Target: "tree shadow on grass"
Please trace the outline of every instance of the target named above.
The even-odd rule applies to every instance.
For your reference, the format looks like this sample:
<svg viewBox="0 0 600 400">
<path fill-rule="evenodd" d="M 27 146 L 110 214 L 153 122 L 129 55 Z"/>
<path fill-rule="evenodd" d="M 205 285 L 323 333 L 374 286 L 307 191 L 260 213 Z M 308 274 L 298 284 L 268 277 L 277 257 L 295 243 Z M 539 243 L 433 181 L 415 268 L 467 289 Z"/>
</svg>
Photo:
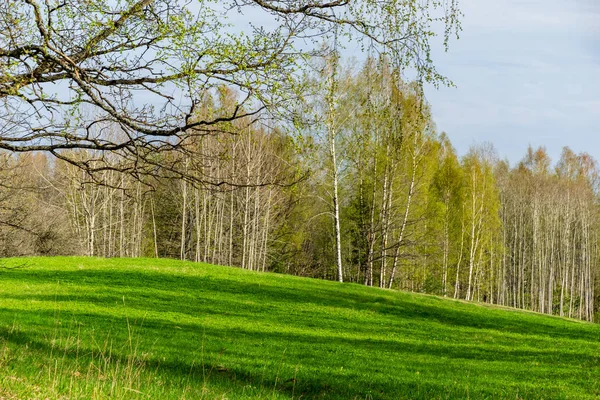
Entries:
<svg viewBox="0 0 600 400">
<path fill-rule="evenodd" d="M 422 343 L 417 345 L 391 339 L 361 339 L 336 336 L 321 336 L 318 332 L 310 333 L 269 332 L 263 330 L 239 329 L 234 330 L 194 324 L 182 324 L 177 328 L 164 319 L 147 319 L 142 327 L 136 327 L 136 335 L 143 339 L 140 350 L 157 354 L 144 362 L 148 369 L 180 378 L 193 375 L 194 380 L 206 376 L 206 370 L 211 371 L 210 385 L 227 387 L 252 385 L 261 386 L 266 393 L 272 389 L 291 395 L 292 392 L 305 398 L 423 398 L 464 398 L 469 381 L 460 379 L 452 385 L 453 373 L 442 372 L 450 365 L 449 358 L 469 367 L 473 381 L 483 377 L 489 381 L 484 385 L 471 387 L 471 396 L 479 392 L 478 398 L 504 398 L 501 393 L 515 399 L 515 392 L 525 393 L 527 382 L 536 377 L 542 379 L 547 371 L 527 371 L 517 368 L 513 371 L 491 370 L 489 362 L 518 362 L 535 360 L 541 364 L 551 365 L 558 370 L 581 364 L 593 369 L 599 359 L 585 354 L 569 354 L 549 355 L 543 350 L 509 350 L 501 353 L 479 346 Z M 129 331 L 126 319 L 113 318 L 108 321 L 106 316 L 87 313 L 68 313 L 78 321 L 84 321 L 86 328 L 99 334 L 109 326 L 115 339 L 126 343 Z M 0 337 L 20 346 L 27 346 L 45 354 L 50 354 L 50 339 L 38 333 L 13 332 L 5 328 L 0 330 Z M 56 315 L 49 311 L 19 311 L 21 320 L 51 323 Z M 555 398 L 560 397 L 560 390 L 550 385 L 543 389 L 531 390 L 532 398 L 546 397 Z M 413 372 L 419 368 L 423 376 L 436 375 L 443 377 L 439 381 L 422 379 Z M 0 309 L 0 320 L 9 320 L 15 310 Z M 81 355 L 81 350 L 69 349 L 65 352 L 70 359 Z M 127 355 L 114 351 L 114 357 L 122 363 L 126 361 Z M 519 386 L 508 389 L 497 383 L 508 381 Z M 203 365 L 202 370 L 194 370 L 194 366 Z M 204 354 L 198 354 L 201 343 Z"/>
<path fill-rule="evenodd" d="M 252 275 L 253 282 L 244 281 L 245 276 L 231 276 L 226 278 L 210 275 L 199 276 L 169 272 L 113 270 L 36 271 L 18 270 L 0 277 L 31 283 L 49 283 L 59 281 L 63 284 L 87 285 L 105 290 L 100 293 L 83 293 L 54 298 L 58 300 L 82 301 L 103 304 L 122 300 L 122 294 L 136 294 L 128 299 L 130 306 L 143 308 L 145 303 L 154 310 L 173 311 L 174 300 L 181 299 L 176 305 L 178 312 L 194 314 L 200 309 L 210 313 L 210 308 L 216 308 L 218 313 L 228 313 L 215 299 L 221 300 L 228 294 L 239 301 L 234 310 L 242 308 L 252 314 L 260 314 L 279 304 L 288 308 L 294 305 L 314 306 L 315 308 L 342 309 L 371 312 L 388 319 L 392 326 L 399 322 L 414 321 L 420 323 L 436 323 L 448 326 L 499 331 L 502 335 L 511 334 L 534 336 L 543 336 L 554 339 L 562 338 L 573 340 L 597 341 L 600 337 L 600 327 L 546 316 L 484 308 L 476 305 L 442 300 L 434 297 L 378 290 L 357 285 L 338 285 L 327 282 L 277 279 L 271 275 Z M 50 297 L 25 295 L 11 295 L 15 298 L 46 300 Z"/>
<path fill-rule="evenodd" d="M 108 331 L 123 341 L 127 341 L 127 322 L 120 313 L 68 310 L 71 303 L 92 304 L 106 309 L 124 307 L 141 315 L 146 311 L 165 314 L 164 318 L 145 318 L 136 329 L 146 351 L 157 353 L 146 361 L 149 368 L 182 379 L 202 359 L 202 374 L 195 372 L 194 379 L 199 379 L 207 371 L 217 371 L 211 378 L 211 383 L 222 387 L 251 385 L 307 398 L 464 398 L 469 392 L 471 397 L 484 398 L 526 397 L 529 389 L 530 398 L 561 398 L 563 393 L 548 382 L 556 378 L 561 386 L 570 387 L 583 377 L 581 370 L 588 371 L 587 379 L 598 382 L 598 352 L 573 351 L 580 340 L 588 349 L 598 342 L 600 329 L 595 326 L 524 313 L 510 313 L 431 297 L 325 282 L 281 278 L 270 275 L 252 275 L 252 281 L 245 281 L 248 275 L 217 275 L 214 268 L 203 276 L 175 272 L 111 270 L 16 270 L 2 272 L 0 280 L 23 282 L 32 285 L 60 282 L 60 286 L 77 285 L 80 291 L 67 294 L 12 294 L 2 296 L 6 300 L 55 302 L 64 318 L 83 323 L 84 331 Z M 58 313 L 47 310 L 17 310 L 6 307 L 0 310 L 0 322 L 20 321 L 27 333 L 0 331 L 0 336 L 18 345 L 28 345 L 47 355 Z M 209 323 L 185 323 L 185 317 L 198 322 L 198 315 L 221 322 L 220 327 Z M 532 377 L 547 383 L 547 387 L 527 388 Z M 175 323 L 168 313 L 184 317 Z M 491 335 L 491 339 L 477 338 L 481 335 Z M 589 391 L 598 390 L 590 382 Z M 571 351 L 560 349 L 566 343 Z M 472 375 L 463 377 L 465 368 Z M 531 368 L 535 361 L 542 367 Z M 508 388 L 501 382 L 512 382 Z"/>
</svg>

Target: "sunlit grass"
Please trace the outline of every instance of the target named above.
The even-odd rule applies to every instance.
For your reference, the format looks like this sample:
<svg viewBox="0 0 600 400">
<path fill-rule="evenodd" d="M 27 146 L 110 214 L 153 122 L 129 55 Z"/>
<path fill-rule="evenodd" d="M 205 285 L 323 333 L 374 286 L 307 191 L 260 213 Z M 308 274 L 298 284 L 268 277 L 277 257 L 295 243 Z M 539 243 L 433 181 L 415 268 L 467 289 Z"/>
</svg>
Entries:
<svg viewBox="0 0 600 400">
<path fill-rule="evenodd" d="M 232 268 L 165 260 L 139 259 L 35 258 L 6 260 L 0 272 L 0 398 L 14 399 L 33 398 L 120 398 L 197 399 L 201 398 L 342 399 L 459 399 L 468 398 L 591 399 L 600 397 L 600 326 L 587 323 L 442 299 L 437 297 L 380 290 L 374 288 L 270 274 L 259 274 Z"/>
</svg>

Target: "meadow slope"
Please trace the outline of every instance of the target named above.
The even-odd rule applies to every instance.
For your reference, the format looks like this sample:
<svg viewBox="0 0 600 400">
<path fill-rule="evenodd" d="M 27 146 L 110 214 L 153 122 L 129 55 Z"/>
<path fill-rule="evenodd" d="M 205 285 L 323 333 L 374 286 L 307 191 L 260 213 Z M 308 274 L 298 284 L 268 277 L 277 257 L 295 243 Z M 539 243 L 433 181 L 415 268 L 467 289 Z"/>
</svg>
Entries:
<svg viewBox="0 0 600 400">
<path fill-rule="evenodd" d="M 234 268 L 169 260 L 73 258 L 4 259 L 0 271 L 0 399 L 200 399 L 266 399 L 600 399 L 600 326 L 577 321 L 421 295 L 273 274 L 255 273 Z"/>
</svg>

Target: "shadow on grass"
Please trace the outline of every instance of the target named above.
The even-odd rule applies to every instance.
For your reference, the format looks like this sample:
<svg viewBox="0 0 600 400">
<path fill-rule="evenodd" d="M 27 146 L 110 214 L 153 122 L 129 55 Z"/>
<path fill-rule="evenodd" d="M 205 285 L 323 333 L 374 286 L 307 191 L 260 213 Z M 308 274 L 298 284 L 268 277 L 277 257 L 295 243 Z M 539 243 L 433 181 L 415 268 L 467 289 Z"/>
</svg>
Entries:
<svg viewBox="0 0 600 400">
<path fill-rule="evenodd" d="M 255 275 L 252 282 L 242 281 L 243 276 L 227 279 L 209 275 L 201 276 L 181 274 L 119 270 L 39 271 L 16 270 L 0 277 L 0 282 L 5 278 L 31 283 L 50 283 L 59 281 L 63 284 L 90 285 L 92 290 L 83 294 L 70 294 L 65 296 L 39 295 L 9 295 L 13 299 L 91 302 L 95 304 L 113 305 L 122 302 L 122 294 L 135 292 L 135 297 L 128 298 L 129 306 L 140 308 L 146 306 L 158 311 L 172 311 L 175 304 L 178 312 L 193 314 L 201 308 L 208 312 L 215 307 L 218 313 L 233 311 L 214 302 L 215 298 L 221 299 L 227 294 L 240 301 L 233 310 L 239 309 L 240 304 L 250 314 L 264 313 L 280 302 L 286 307 L 295 304 L 373 312 L 390 319 L 393 325 L 393 319 L 434 322 L 455 327 L 495 330 L 505 333 L 524 334 L 531 336 L 548 336 L 552 338 L 580 339 L 588 341 L 600 339 L 600 330 L 595 326 L 545 316 L 516 312 L 510 313 L 463 303 L 444 301 L 433 297 L 387 291 L 377 291 L 354 284 L 342 285 L 316 285 L 314 281 L 292 280 L 287 281 L 279 279 L 272 283 L 273 276 Z M 100 288 L 101 292 L 95 292 L 93 288 Z M 174 304 L 176 298 L 183 301 Z"/>
<path fill-rule="evenodd" d="M 148 369 L 181 379 L 191 373 L 200 383 L 207 371 L 211 371 L 210 384 L 224 387 L 254 385 L 305 398 L 463 398 L 469 395 L 478 398 L 561 398 L 561 390 L 551 386 L 552 379 L 559 379 L 561 385 L 574 385 L 579 378 L 572 368 L 589 369 L 592 381 L 599 379 L 599 357 L 583 351 L 561 351 L 543 346 L 566 340 L 572 348 L 578 339 L 597 343 L 600 331 L 597 327 L 533 315 L 492 310 L 468 304 L 441 301 L 437 298 L 375 290 L 358 286 L 256 275 L 247 283 L 245 275 L 218 276 L 136 271 L 118 270 L 75 270 L 71 271 L 15 270 L 0 275 L 0 282 L 17 281 L 30 285 L 60 282 L 60 286 L 77 285 L 79 291 L 66 294 L 3 294 L 0 304 L 5 300 L 54 302 L 62 314 L 49 310 L 0 308 L 0 321 L 19 323 L 19 332 L 0 328 L 0 337 L 19 346 L 27 346 L 49 356 L 57 318 L 64 320 L 67 334 L 77 329 L 66 328 L 67 323 L 82 324 L 84 335 L 110 335 L 125 344 L 128 338 L 127 320 L 120 314 L 68 310 L 71 303 L 151 312 L 154 317 L 133 322 L 143 350 L 152 355 L 145 362 Z M 198 315 L 220 322 L 220 327 L 210 323 L 173 322 L 168 313 L 176 313 L 198 321 Z M 523 335 L 523 343 L 511 343 L 506 334 Z M 529 387 L 533 378 L 545 383 L 539 387 Z M 128 355 L 115 352 L 116 360 L 125 361 Z M 491 333 L 493 337 L 487 341 L 475 336 Z M 76 357 L 75 349 L 65 352 L 69 358 Z M 518 387 L 506 387 L 506 380 Z M 286 331 L 286 326 L 294 326 L 294 331 Z M 532 370 L 533 362 L 542 366 Z M 470 379 L 477 384 L 469 389 Z M 506 347 L 498 346 L 497 339 Z M 465 367 L 470 375 L 465 378 Z"/>
<path fill-rule="evenodd" d="M 532 379 L 546 382 L 542 387 L 532 391 L 532 398 L 538 398 L 542 393 L 556 399 L 561 390 L 552 387 L 552 380 L 568 378 L 559 374 L 577 364 L 591 369 L 598 365 L 598 359 L 585 354 L 561 354 L 555 358 L 543 351 L 515 350 L 499 352 L 476 346 L 450 346 L 446 343 L 416 345 L 392 340 L 354 339 L 339 337 L 326 337 L 310 334 L 221 329 L 190 324 L 176 328 L 162 320 L 149 319 L 134 334 L 147 341 L 140 343 L 140 351 L 155 355 L 144 361 L 144 367 L 181 380 L 188 376 L 201 383 L 209 370 L 209 384 L 227 389 L 233 386 L 259 386 L 266 392 L 272 389 L 283 393 L 301 395 L 308 398 L 393 398 L 439 398 L 441 392 L 449 398 L 464 398 L 470 381 L 458 378 L 457 371 L 447 370 L 453 365 L 448 359 L 455 359 L 459 364 L 469 366 L 469 377 L 474 380 L 471 395 L 479 393 L 479 398 L 512 396 L 519 391 L 522 395 Z M 49 356 L 52 347 L 49 339 L 3 328 L 0 332 L 0 337 L 19 346 L 27 346 Z M 76 314 L 77 321 L 85 321 L 85 325 L 95 331 L 95 327 L 118 326 L 122 329 L 112 331 L 112 340 L 126 344 L 128 332 L 126 320 L 106 321 L 104 317 L 91 314 Z M 50 326 L 55 315 L 50 312 L 26 312 L 21 317 L 25 320 L 47 321 Z M 518 362 L 534 361 L 555 370 L 528 371 L 525 366 L 517 368 Z M 515 370 L 490 370 L 490 362 L 515 362 Z M 93 350 L 88 348 L 59 351 L 72 359 Z M 115 360 L 125 364 L 128 356 L 117 351 L 111 351 Z M 1 321 L 10 315 L 12 311 L 3 309 L 0 313 Z M 508 380 L 519 387 L 507 389 L 502 383 Z"/>
</svg>

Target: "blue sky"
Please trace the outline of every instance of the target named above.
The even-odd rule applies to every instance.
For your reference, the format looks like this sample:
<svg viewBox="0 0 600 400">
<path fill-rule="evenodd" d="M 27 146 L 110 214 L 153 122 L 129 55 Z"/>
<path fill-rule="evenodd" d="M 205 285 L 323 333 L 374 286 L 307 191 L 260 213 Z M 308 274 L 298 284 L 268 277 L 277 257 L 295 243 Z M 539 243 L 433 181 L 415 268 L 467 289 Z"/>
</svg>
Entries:
<svg viewBox="0 0 600 400">
<path fill-rule="evenodd" d="M 563 147 L 568 146 L 577 152 L 586 151 L 600 161 L 600 0 L 459 0 L 465 16 L 460 40 L 452 42 L 449 52 L 435 51 L 434 60 L 440 72 L 454 81 L 458 88 L 427 88 L 427 97 L 432 105 L 434 118 L 440 131 L 446 131 L 460 155 L 465 154 L 471 145 L 486 142 L 492 143 L 502 158 L 506 157 L 514 164 L 522 158 L 528 146 L 545 146 L 553 160 L 557 160 Z"/>
<path fill-rule="evenodd" d="M 460 39 L 451 41 L 449 52 L 444 54 L 439 37 L 433 56 L 438 71 L 453 80 L 457 88 L 425 88 L 439 132 L 446 132 L 460 155 L 464 155 L 470 146 L 487 142 L 492 143 L 501 158 L 507 158 L 514 165 L 524 156 L 528 146 L 545 146 L 553 160 L 557 161 L 564 146 L 568 146 L 576 152 L 586 151 L 600 162 L 600 0 L 458 0 L 464 15 Z M 257 25 L 270 26 L 263 13 L 247 9 L 245 17 L 234 12 L 229 16 L 236 29 L 246 30 L 250 21 Z M 353 45 L 347 47 L 347 57 L 364 58 Z"/>
</svg>

